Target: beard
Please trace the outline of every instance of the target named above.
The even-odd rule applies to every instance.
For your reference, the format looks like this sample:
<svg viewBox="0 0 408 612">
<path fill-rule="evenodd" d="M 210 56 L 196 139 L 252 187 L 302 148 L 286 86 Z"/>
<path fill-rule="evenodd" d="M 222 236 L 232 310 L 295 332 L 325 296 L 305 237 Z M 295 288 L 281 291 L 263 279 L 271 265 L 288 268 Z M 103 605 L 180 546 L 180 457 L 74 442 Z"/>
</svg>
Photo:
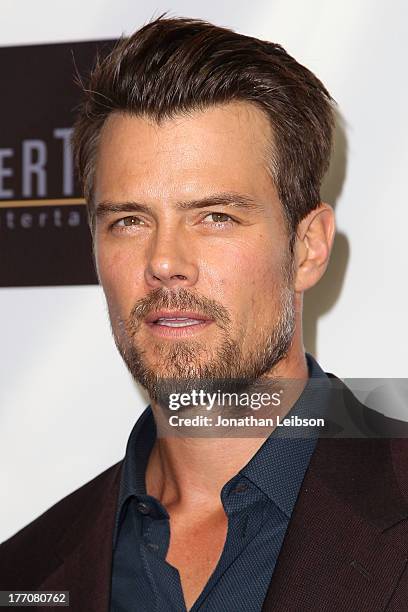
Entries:
<svg viewBox="0 0 408 612">
<path fill-rule="evenodd" d="M 167 405 L 170 393 L 187 393 L 198 388 L 210 393 L 217 391 L 236 392 L 247 388 L 266 375 L 286 356 L 291 345 L 295 328 L 295 316 L 294 293 L 291 288 L 292 266 L 286 266 L 283 272 L 283 282 L 279 289 L 276 304 L 277 315 L 273 326 L 260 329 L 251 347 L 244 350 L 241 342 L 233 336 L 231 318 L 226 308 L 215 301 L 198 295 L 184 288 L 171 290 L 161 287 L 151 291 L 147 296 L 137 301 L 127 319 L 110 317 L 112 331 L 117 348 L 134 380 L 145 388 L 151 399 L 163 406 Z M 146 351 L 146 340 L 142 343 L 137 336 L 146 316 L 153 311 L 162 309 L 197 311 L 211 318 L 220 330 L 221 336 L 214 348 L 198 340 L 176 340 L 169 342 L 151 338 Z M 148 351 L 155 354 L 156 365 L 149 364 Z"/>
</svg>

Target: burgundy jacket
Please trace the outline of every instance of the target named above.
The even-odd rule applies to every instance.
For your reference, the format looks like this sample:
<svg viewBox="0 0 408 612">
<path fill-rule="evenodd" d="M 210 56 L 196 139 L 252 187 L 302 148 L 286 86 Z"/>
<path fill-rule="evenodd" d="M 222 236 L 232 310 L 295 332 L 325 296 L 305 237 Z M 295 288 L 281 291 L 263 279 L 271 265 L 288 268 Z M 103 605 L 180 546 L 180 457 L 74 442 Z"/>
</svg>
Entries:
<svg viewBox="0 0 408 612">
<path fill-rule="evenodd" d="M 352 416 L 352 423 L 379 424 L 386 437 L 365 438 L 357 437 L 319 438 L 301 487 L 263 607 L 261 612 L 323 612 L 327 611 L 356 612 L 408 612 L 408 433 L 396 420 L 380 417 L 358 402 L 343 384 L 342 391 L 347 414 Z M 120 479 L 122 460 L 61 501 L 0 546 L 0 590 L 70 590 L 70 610 L 77 612 L 109 612 L 113 531 Z"/>
</svg>

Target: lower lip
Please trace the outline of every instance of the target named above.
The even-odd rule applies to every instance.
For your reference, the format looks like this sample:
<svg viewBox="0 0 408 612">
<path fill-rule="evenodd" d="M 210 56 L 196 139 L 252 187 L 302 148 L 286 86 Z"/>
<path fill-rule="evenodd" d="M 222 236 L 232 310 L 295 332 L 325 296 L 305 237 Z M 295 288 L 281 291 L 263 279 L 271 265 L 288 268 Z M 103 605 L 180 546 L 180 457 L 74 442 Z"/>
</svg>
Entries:
<svg viewBox="0 0 408 612">
<path fill-rule="evenodd" d="M 154 323 L 147 323 L 147 326 L 151 332 L 156 336 L 164 338 L 168 338 L 172 339 L 179 338 L 187 338 L 195 335 L 199 333 L 214 322 L 211 320 L 206 320 L 199 323 L 192 325 L 187 325 L 183 327 L 172 327 L 163 325 L 159 325 Z"/>
</svg>

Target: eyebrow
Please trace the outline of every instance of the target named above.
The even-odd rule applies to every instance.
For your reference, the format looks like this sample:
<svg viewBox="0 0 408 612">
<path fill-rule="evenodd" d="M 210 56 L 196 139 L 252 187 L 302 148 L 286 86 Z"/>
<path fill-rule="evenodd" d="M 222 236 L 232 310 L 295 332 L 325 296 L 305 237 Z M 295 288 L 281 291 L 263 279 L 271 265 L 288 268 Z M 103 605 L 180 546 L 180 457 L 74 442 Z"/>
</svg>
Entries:
<svg viewBox="0 0 408 612">
<path fill-rule="evenodd" d="M 214 206 L 228 206 L 242 210 L 255 211 L 263 210 L 263 206 L 247 195 L 231 192 L 226 192 L 199 199 L 187 200 L 177 202 L 175 206 L 176 210 L 191 210 Z M 112 213 L 133 212 L 151 213 L 152 209 L 147 205 L 135 201 L 115 202 L 102 201 L 97 204 L 96 209 L 96 217 L 100 219 Z"/>
</svg>

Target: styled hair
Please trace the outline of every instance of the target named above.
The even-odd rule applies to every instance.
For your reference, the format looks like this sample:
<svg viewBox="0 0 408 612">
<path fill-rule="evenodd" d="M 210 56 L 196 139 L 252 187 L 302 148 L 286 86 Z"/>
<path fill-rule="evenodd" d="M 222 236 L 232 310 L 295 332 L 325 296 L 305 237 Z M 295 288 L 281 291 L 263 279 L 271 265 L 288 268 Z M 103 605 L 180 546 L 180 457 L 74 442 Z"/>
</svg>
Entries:
<svg viewBox="0 0 408 612">
<path fill-rule="evenodd" d="M 320 80 L 309 70 L 297 62 L 278 44 L 243 35 L 198 19 L 167 18 L 163 15 L 127 37 L 122 37 L 106 57 L 97 57 L 87 83 L 82 85 L 83 95 L 72 137 L 74 160 L 88 208 L 88 218 L 92 233 L 94 229 L 94 173 L 99 137 L 104 123 L 111 113 L 117 111 L 128 113 L 134 116 L 151 118 L 158 122 L 185 113 L 235 101 L 252 103 L 265 113 L 271 124 L 273 137 L 268 168 L 282 204 L 290 235 L 294 238 L 298 224 L 308 213 L 319 205 L 321 181 L 329 165 L 333 131 L 333 100 Z"/>
</svg>

